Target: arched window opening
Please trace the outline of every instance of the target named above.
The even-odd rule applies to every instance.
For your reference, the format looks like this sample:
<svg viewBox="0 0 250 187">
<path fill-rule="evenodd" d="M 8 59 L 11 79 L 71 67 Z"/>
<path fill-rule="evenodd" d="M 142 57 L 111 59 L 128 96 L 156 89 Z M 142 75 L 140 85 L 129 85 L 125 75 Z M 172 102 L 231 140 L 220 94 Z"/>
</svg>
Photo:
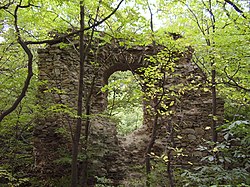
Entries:
<svg viewBox="0 0 250 187">
<path fill-rule="evenodd" d="M 135 130 L 141 126 L 143 122 L 143 116 L 142 97 L 142 93 L 140 85 L 135 77 L 131 71 L 117 71 L 110 76 L 108 82 L 107 88 L 108 92 L 108 104 L 107 111 L 110 116 L 114 119 L 117 124 L 117 130 L 119 135 L 125 135 Z"/>
</svg>

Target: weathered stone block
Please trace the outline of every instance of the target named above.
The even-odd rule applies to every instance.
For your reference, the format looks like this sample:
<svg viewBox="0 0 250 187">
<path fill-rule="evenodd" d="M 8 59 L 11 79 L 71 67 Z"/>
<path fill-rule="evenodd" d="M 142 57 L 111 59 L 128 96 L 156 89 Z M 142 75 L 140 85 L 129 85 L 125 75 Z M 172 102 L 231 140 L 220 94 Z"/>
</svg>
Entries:
<svg viewBox="0 0 250 187">
<path fill-rule="evenodd" d="M 189 133 L 187 137 L 189 138 L 187 139 L 193 141 L 197 139 L 198 138 L 194 135 L 190 134 Z"/>
</svg>

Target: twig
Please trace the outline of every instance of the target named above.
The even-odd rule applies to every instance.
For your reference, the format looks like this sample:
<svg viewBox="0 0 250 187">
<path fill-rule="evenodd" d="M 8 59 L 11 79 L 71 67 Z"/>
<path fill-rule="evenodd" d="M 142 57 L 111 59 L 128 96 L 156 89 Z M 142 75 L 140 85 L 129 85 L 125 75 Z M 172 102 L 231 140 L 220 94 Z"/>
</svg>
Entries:
<svg viewBox="0 0 250 187">
<path fill-rule="evenodd" d="M 223 81 L 224 83 L 232 86 L 237 87 L 245 91 L 250 92 L 250 88 L 246 88 L 238 84 L 233 78 L 234 75 L 235 77 L 236 72 L 233 76 L 229 76 L 226 70 L 227 66 L 225 66 L 224 71 L 226 75 L 226 77 L 230 80 L 226 82 Z M 238 72 L 238 71 L 239 70 L 235 71 Z"/>
</svg>

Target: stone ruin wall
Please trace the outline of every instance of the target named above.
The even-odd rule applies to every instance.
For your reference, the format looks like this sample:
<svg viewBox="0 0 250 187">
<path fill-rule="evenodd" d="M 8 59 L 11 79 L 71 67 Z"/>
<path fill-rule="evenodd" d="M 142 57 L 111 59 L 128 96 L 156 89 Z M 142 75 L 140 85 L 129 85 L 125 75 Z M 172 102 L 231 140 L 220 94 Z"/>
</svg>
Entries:
<svg viewBox="0 0 250 187">
<path fill-rule="evenodd" d="M 58 164 L 57 160 L 65 156 L 69 156 L 71 152 L 70 128 L 74 128 L 76 121 L 71 115 L 69 111 L 76 109 L 77 103 L 78 71 L 79 56 L 77 47 L 70 46 L 61 48 L 60 45 L 52 45 L 38 51 L 39 59 L 38 66 L 41 85 L 39 88 L 38 99 L 43 115 L 38 116 L 37 123 L 34 133 L 34 150 L 37 170 L 43 175 L 60 176 L 70 172 L 70 168 L 69 163 L 62 164 Z M 186 91 L 175 108 L 175 114 L 171 117 L 166 117 L 161 120 L 164 125 L 160 127 L 154 147 L 154 152 L 161 154 L 167 151 L 170 139 L 169 134 L 169 128 L 170 124 L 174 125 L 174 134 L 173 138 L 176 147 L 183 148 L 183 153 L 190 156 L 178 158 L 176 164 L 186 166 L 189 161 L 198 163 L 203 153 L 195 149 L 202 143 L 204 139 L 211 140 L 211 130 L 205 130 L 206 127 L 211 125 L 212 120 L 209 116 L 212 110 L 212 104 L 211 93 L 204 91 L 205 86 L 203 76 L 199 68 L 190 62 L 190 55 L 184 55 L 177 63 L 176 70 L 182 77 L 168 77 L 166 84 L 166 88 L 170 86 L 181 82 L 187 85 L 196 84 L 200 83 L 196 90 Z M 127 177 L 129 178 L 134 174 L 132 167 L 136 164 L 143 165 L 146 147 L 150 138 L 152 118 L 144 112 L 144 125 L 124 138 L 117 136 L 116 125 L 108 119 L 100 115 L 91 119 L 91 133 L 90 138 L 91 146 L 90 168 L 95 168 L 94 175 L 107 177 L 116 181 L 120 181 Z M 138 46 L 127 49 L 114 43 L 101 46 L 96 54 L 91 54 L 89 60 L 85 65 L 85 74 L 84 78 L 85 86 L 84 90 L 90 90 L 92 80 L 94 80 L 93 94 L 91 102 L 91 112 L 95 114 L 102 114 L 105 110 L 107 106 L 107 94 L 101 92 L 101 88 L 106 84 L 110 75 L 116 71 L 135 70 L 140 67 L 146 66 L 145 56 L 155 54 L 155 50 L 152 46 L 142 47 Z M 219 116 L 223 116 L 223 101 L 217 98 Z M 98 62 L 98 64 L 94 64 L 90 62 Z"/>
</svg>

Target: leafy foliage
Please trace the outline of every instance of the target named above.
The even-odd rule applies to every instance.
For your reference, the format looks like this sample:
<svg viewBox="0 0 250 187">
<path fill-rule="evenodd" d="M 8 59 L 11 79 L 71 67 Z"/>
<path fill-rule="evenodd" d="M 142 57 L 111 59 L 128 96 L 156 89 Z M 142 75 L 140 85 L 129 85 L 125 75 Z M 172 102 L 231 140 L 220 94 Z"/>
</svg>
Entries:
<svg viewBox="0 0 250 187">
<path fill-rule="evenodd" d="M 141 88 L 138 82 L 134 76 L 131 72 L 127 71 L 128 72 L 117 72 L 112 75 L 109 79 L 109 84 L 104 87 L 102 91 L 108 91 L 108 112 L 111 117 L 118 122 L 118 133 L 123 134 L 127 134 L 134 130 L 142 125 L 142 117 L 143 113 L 142 108 L 142 93 Z"/>
<path fill-rule="evenodd" d="M 200 187 L 201 186 L 218 186 L 222 185 L 233 186 L 246 186 L 250 185 L 249 176 L 249 150 L 250 146 L 249 137 L 249 121 L 235 121 L 235 122 L 223 125 L 219 128 L 224 128 L 223 133 L 224 139 L 221 143 L 217 143 L 209 142 L 207 147 L 200 147 L 199 150 L 209 153 L 208 155 L 203 157 L 201 161 L 205 163 L 201 166 L 196 167 L 192 170 L 187 170 L 181 173 L 180 177 L 178 180 L 182 181 L 183 186 L 197 186 L 198 183 Z"/>
<path fill-rule="evenodd" d="M 239 0 L 229 1 L 211 0 L 207 1 L 187 0 L 159 0 L 155 1 L 129 0 L 110 18 L 96 28 L 100 32 L 96 32 L 95 37 L 101 37 L 104 43 L 110 43 L 112 38 L 119 38 L 121 46 L 128 47 L 136 45 L 146 46 L 153 43 L 170 46 L 169 50 L 159 54 L 157 58 L 148 58 L 151 65 L 147 68 L 141 69 L 144 73 L 143 81 L 147 84 L 147 99 L 158 98 L 165 91 L 156 87 L 164 74 L 161 67 L 165 67 L 165 72 L 175 71 L 172 57 L 168 56 L 168 52 L 185 50 L 185 46 L 190 46 L 194 49 L 193 60 L 203 71 L 209 85 L 211 84 L 211 71 L 216 69 L 216 87 L 219 96 L 225 100 L 225 124 L 218 128 L 225 138 L 222 142 L 213 144 L 209 142 L 207 147 L 201 148 L 209 154 L 201 160 L 203 165 L 193 170 L 183 171 L 176 183 L 185 186 L 201 186 L 218 185 L 245 186 L 249 185 L 249 161 L 250 139 L 249 135 L 250 97 L 250 89 L 249 85 L 250 75 L 249 51 L 250 31 L 249 22 L 250 18 L 248 2 Z M 25 53 L 17 42 L 17 38 L 21 36 L 24 41 L 34 41 L 57 38 L 64 34 L 76 31 L 79 26 L 79 2 L 62 0 L 2 0 L 0 6 L 0 114 L 11 106 L 21 91 L 27 72 L 27 58 Z M 13 113 L 5 118 L 0 125 L 0 142 L 1 146 L 0 153 L 1 164 L 0 176 L 2 185 L 22 186 L 26 184 L 27 179 L 26 175 L 31 173 L 33 163 L 32 148 L 32 132 L 36 114 L 39 110 L 36 101 L 37 78 L 36 73 L 37 49 L 46 46 L 43 44 L 29 46 L 34 55 L 33 63 L 35 75 L 25 97 Z M 135 83 L 137 82 L 131 74 L 119 72 L 111 77 L 109 84 L 104 90 L 109 92 L 109 104 L 108 113 L 118 121 L 118 129 L 121 134 L 127 134 L 141 125 L 142 121 L 142 88 Z M 90 26 L 93 22 L 96 9 L 99 5 L 97 1 L 85 0 L 86 16 L 85 25 Z M 177 102 L 178 95 L 189 90 L 178 85 L 179 93 L 167 90 L 168 94 L 164 94 L 164 99 L 167 104 L 161 107 L 168 109 Z M 110 13 L 118 2 L 107 0 L 102 0 L 100 14 L 95 21 L 99 21 Z M 71 109 L 63 105 L 57 105 L 48 107 L 47 112 L 58 112 L 77 117 Z M 153 171 L 152 183 L 159 179 L 163 187 L 164 182 L 159 173 L 164 172 L 163 166 L 157 162 L 158 167 Z M 148 16 L 149 8 L 153 11 L 153 26 L 157 26 L 157 30 L 152 30 Z M 182 37 L 175 41 L 170 38 L 168 33 L 180 33 Z M 65 157 L 61 162 L 70 163 L 69 157 Z M 59 133 L 65 134 L 65 129 L 58 129 Z M 54 181 L 54 184 L 64 185 L 63 182 Z M 20 6 L 17 13 L 15 20 L 15 9 Z M 102 37 L 101 32 L 107 34 Z M 20 28 L 18 34 L 16 27 Z"/>
</svg>

